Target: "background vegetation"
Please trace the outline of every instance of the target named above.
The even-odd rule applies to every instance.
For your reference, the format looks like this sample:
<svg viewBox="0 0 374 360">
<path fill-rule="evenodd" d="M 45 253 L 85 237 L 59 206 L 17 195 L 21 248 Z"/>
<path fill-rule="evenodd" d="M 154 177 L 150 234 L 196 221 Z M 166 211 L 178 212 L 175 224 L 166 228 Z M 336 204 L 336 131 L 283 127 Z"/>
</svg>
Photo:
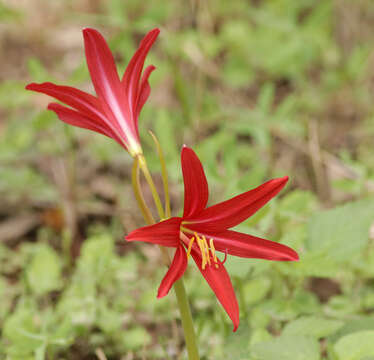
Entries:
<svg viewBox="0 0 374 360">
<path fill-rule="evenodd" d="M 23 90 L 27 82 L 51 81 L 92 91 L 84 58 L 81 29 L 88 26 L 98 28 L 110 41 L 121 73 L 143 35 L 156 25 L 163 30 L 147 61 L 158 66 L 151 78 L 152 94 L 140 117 L 142 141 L 153 172 L 160 172 L 147 130 L 155 131 L 165 149 L 171 178 L 173 214 L 179 213 L 183 202 L 179 153 L 183 142 L 193 147 L 204 163 L 211 189 L 211 204 L 258 185 L 269 178 L 288 174 L 292 180 L 278 198 L 239 227 L 241 231 L 260 235 L 289 245 L 300 251 L 301 262 L 293 264 L 231 258 L 226 262 L 239 298 L 242 320 L 238 332 L 232 335 L 230 322 L 201 276 L 192 266 L 185 276 L 203 359 L 298 360 L 374 360 L 374 155 L 373 79 L 374 3 L 370 0 L 288 0 L 216 1 L 60 0 L 8 0 L 0 3 L 0 358 L 9 360 L 76 359 L 185 359 L 174 295 L 156 301 L 157 287 L 166 269 L 161 266 L 157 246 L 125 244 L 123 235 L 143 224 L 130 189 L 131 158 L 112 140 L 83 130 L 68 127 L 45 109 L 50 98 Z"/>
</svg>

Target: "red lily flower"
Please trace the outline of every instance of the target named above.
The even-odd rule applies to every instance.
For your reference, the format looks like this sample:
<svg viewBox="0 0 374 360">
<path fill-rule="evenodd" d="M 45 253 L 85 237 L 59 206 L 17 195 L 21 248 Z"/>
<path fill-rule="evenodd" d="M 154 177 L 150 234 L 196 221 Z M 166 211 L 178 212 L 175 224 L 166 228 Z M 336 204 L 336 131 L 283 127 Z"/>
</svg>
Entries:
<svg viewBox="0 0 374 360">
<path fill-rule="evenodd" d="M 66 86 L 60 86 L 47 82 L 40 84 L 32 83 L 26 86 L 26 89 L 46 94 L 70 106 L 66 107 L 56 103 L 48 104 L 48 109 L 54 111 L 62 121 L 75 126 L 91 130 L 105 135 L 112 138 L 134 156 L 142 153 L 138 130 L 138 116 L 150 93 L 150 86 L 147 79 L 155 68 L 152 64 L 146 68 L 141 76 L 146 56 L 160 32 L 157 28 L 149 32 L 141 42 L 139 47 L 131 59 L 121 80 L 118 75 L 113 56 L 103 36 L 94 29 L 87 28 L 83 30 L 86 58 L 87 64 L 97 97 L 74 88 Z"/>
<path fill-rule="evenodd" d="M 184 211 L 182 217 L 174 217 L 153 225 L 143 227 L 132 232 L 126 237 L 126 241 L 142 241 L 157 244 L 163 246 L 176 248 L 174 258 L 158 290 L 158 298 L 166 296 L 174 282 L 178 280 L 185 272 L 189 255 L 191 255 L 200 271 L 212 289 L 233 322 L 235 332 L 239 324 L 239 308 L 230 278 L 224 266 L 225 258 L 222 262 L 216 255 L 216 250 L 230 255 L 248 258 L 254 258 L 283 261 L 293 261 L 298 260 L 298 254 L 292 249 L 284 245 L 257 237 L 234 231 L 228 229 L 237 225 L 252 215 L 262 207 L 282 189 L 288 180 L 288 176 L 271 180 L 254 189 L 228 200 L 206 208 L 208 200 L 208 185 L 201 162 L 192 149 L 183 146 L 181 158 L 184 181 Z"/>
</svg>

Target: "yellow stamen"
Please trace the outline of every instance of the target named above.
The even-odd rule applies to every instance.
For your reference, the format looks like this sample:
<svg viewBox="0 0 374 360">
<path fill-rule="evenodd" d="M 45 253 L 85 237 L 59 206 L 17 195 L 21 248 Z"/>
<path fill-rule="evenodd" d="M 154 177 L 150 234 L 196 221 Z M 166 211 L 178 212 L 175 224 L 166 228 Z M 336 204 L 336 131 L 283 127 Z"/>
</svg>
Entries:
<svg viewBox="0 0 374 360">
<path fill-rule="evenodd" d="M 206 239 L 204 235 L 203 238 L 204 250 L 207 260 L 208 264 L 211 265 L 209 250 L 208 244 Z"/>
<path fill-rule="evenodd" d="M 206 255 L 205 250 L 204 241 L 198 236 L 196 232 L 195 231 L 195 236 L 201 253 L 202 259 L 202 269 L 204 270 L 207 263 Z"/>
<path fill-rule="evenodd" d="M 188 247 L 187 256 L 187 260 L 188 260 L 191 253 L 192 247 L 195 239 L 193 236 L 190 240 Z"/>
</svg>

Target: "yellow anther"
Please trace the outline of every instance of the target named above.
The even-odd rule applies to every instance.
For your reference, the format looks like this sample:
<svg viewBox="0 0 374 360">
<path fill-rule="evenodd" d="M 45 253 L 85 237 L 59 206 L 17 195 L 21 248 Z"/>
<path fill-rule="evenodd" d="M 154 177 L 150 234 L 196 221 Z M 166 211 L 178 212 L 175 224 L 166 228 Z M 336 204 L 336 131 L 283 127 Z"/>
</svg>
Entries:
<svg viewBox="0 0 374 360">
<path fill-rule="evenodd" d="M 204 235 L 203 237 L 203 241 L 205 254 L 207 259 L 208 264 L 211 265 L 209 250 L 208 244 L 206 239 Z"/>
<path fill-rule="evenodd" d="M 212 256 L 214 260 L 215 268 L 218 268 L 219 267 L 218 262 L 217 256 L 216 255 L 216 251 L 214 246 L 214 242 L 213 238 L 211 238 L 209 243 L 210 245 L 210 249 Z"/>
<path fill-rule="evenodd" d="M 193 236 L 190 240 L 188 247 L 187 256 L 187 258 L 188 260 L 191 253 L 192 247 L 195 239 Z"/>
<path fill-rule="evenodd" d="M 204 242 L 204 240 L 199 237 L 196 232 L 194 234 L 196 239 L 201 253 L 202 259 L 202 269 L 204 270 L 207 263 L 207 259 L 205 247 Z"/>
</svg>

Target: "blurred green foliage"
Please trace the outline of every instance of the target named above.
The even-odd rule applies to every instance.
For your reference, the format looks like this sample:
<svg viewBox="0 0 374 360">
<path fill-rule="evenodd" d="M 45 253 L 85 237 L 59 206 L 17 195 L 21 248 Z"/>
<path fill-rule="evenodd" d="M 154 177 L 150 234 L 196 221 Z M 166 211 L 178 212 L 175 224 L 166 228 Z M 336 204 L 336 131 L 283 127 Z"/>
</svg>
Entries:
<svg viewBox="0 0 374 360">
<path fill-rule="evenodd" d="M 69 26 L 76 37 L 80 36 L 78 29 L 88 26 L 99 28 L 107 37 L 118 61 L 118 68 L 122 73 L 143 33 L 158 25 L 163 30 L 147 61 L 158 68 L 151 78 L 152 94 L 139 119 L 142 141 L 152 172 L 160 171 L 148 128 L 155 132 L 164 150 L 169 170 L 174 215 L 182 208 L 182 190 L 179 151 L 183 142 L 195 148 L 205 167 L 214 203 L 255 186 L 272 177 L 288 174 L 292 179 L 289 188 L 237 229 L 287 244 L 300 252 L 301 261 L 293 264 L 233 258 L 226 260 L 241 307 L 241 324 L 237 333 L 232 334 L 229 320 L 196 270 L 188 271 L 185 277 L 203 359 L 282 360 L 368 360 L 374 358 L 374 254 L 373 237 L 374 205 L 373 192 L 374 172 L 373 149 L 374 127 L 372 81 L 374 7 L 372 1 L 338 1 L 286 0 L 179 2 L 116 0 L 90 2 L 65 0 L 42 9 L 56 20 L 54 26 L 31 24 L 25 19 L 42 10 L 0 5 L 0 18 L 8 29 L 5 38 L 21 27 L 33 49 L 25 52 L 19 77 L 0 72 L 0 115 L 8 120 L 0 124 L 0 194 L 2 201 L 0 227 L 0 357 L 9 360 L 94 359 L 100 349 L 108 359 L 185 359 L 174 296 L 156 300 L 157 287 L 166 269 L 160 266 L 157 250 L 145 245 L 136 247 L 123 244 L 123 234 L 143 224 L 129 189 L 131 160 L 114 142 L 96 134 L 67 127 L 45 110 L 46 98 L 23 90 L 27 82 L 53 81 L 83 88 L 89 83 L 82 47 L 58 47 L 54 40 Z M 37 213 L 36 225 L 1 241 L 8 221 L 24 216 Z"/>
</svg>

